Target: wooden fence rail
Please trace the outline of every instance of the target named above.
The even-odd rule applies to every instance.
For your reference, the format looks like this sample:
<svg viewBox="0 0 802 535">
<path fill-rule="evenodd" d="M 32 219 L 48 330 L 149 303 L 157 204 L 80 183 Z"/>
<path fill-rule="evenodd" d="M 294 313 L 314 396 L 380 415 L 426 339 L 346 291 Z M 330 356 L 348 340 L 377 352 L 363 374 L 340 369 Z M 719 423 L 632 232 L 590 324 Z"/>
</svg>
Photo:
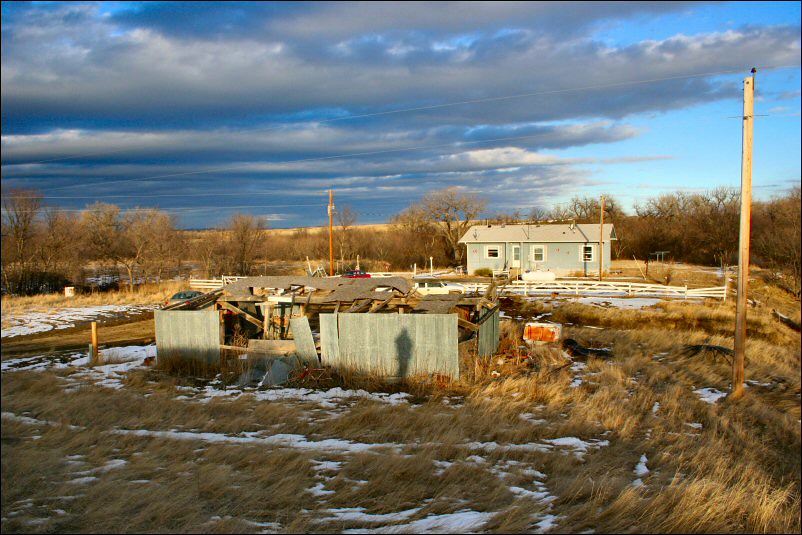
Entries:
<svg viewBox="0 0 802 535">
<path fill-rule="evenodd" d="M 218 279 L 198 279 L 190 277 L 189 282 L 190 288 L 201 290 L 212 290 L 221 288 L 238 280 L 247 277 L 241 276 L 223 276 Z"/>
<path fill-rule="evenodd" d="M 586 295 L 633 296 L 644 296 L 686 299 L 693 298 L 714 298 L 726 300 L 727 290 L 726 286 L 689 289 L 687 286 L 675 286 L 630 282 L 601 281 L 565 279 L 549 281 L 513 281 L 500 288 L 500 295 L 536 296 L 555 293 L 562 294 Z M 224 276 L 219 279 L 198 279 L 190 278 L 190 288 L 202 290 L 212 290 L 217 289 L 246 277 L 236 276 Z M 488 283 L 463 283 L 467 293 L 483 293 L 488 288 Z M 375 276 L 387 276 L 390 274 L 376 273 Z"/>
</svg>

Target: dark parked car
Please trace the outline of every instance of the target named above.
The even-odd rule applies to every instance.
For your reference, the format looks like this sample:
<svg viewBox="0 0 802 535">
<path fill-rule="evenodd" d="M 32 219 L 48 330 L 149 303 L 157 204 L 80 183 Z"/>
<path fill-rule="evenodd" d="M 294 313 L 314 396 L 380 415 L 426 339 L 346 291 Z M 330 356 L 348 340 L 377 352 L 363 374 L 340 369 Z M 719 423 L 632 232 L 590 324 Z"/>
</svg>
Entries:
<svg viewBox="0 0 802 535">
<path fill-rule="evenodd" d="M 362 270 L 353 270 L 345 272 L 342 276 L 344 278 L 371 278 L 370 274 Z"/>
<path fill-rule="evenodd" d="M 203 293 L 198 291 L 188 290 L 186 291 L 182 291 L 175 294 L 168 300 L 163 304 L 166 306 L 174 305 L 180 303 L 193 299 L 199 296 L 203 295 Z"/>
</svg>

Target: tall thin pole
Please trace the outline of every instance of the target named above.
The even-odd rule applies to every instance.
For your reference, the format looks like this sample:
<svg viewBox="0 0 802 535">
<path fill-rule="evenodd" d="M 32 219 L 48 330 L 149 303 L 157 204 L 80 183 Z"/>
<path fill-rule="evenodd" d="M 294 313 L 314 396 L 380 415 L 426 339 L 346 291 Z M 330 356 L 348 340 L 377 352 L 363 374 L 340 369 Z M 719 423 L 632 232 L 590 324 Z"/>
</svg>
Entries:
<svg viewBox="0 0 802 535">
<path fill-rule="evenodd" d="M 335 273 L 334 268 L 333 236 L 333 214 L 334 210 L 333 197 L 333 190 L 329 190 L 329 203 L 328 207 L 329 223 L 329 236 L 330 270 L 330 276 L 334 276 Z"/>
<path fill-rule="evenodd" d="M 752 68 L 752 76 L 744 79 L 742 157 L 741 205 L 738 274 L 736 312 L 735 341 L 735 355 L 733 361 L 732 388 L 730 395 L 731 399 L 738 399 L 743 395 L 746 331 L 746 316 L 750 244 L 752 178 L 754 94 L 756 69 Z"/>
<path fill-rule="evenodd" d="M 602 282 L 603 262 L 603 236 L 604 214 L 604 197 L 602 194 L 600 204 L 600 226 L 599 249 L 599 269 L 598 280 Z"/>
<path fill-rule="evenodd" d="M 91 324 L 91 341 L 92 353 L 91 357 L 95 362 L 99 361 L 98 339 L 98 335 L 97 322 L 93 321 Z"/>
</svg>

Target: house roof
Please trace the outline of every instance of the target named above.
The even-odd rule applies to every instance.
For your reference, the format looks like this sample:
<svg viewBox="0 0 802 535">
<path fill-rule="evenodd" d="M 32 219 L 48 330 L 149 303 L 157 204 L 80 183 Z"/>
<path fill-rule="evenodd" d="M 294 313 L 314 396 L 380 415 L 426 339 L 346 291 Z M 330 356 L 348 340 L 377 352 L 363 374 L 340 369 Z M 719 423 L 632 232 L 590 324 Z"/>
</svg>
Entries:
<svg viewBox="0 0 802 535">
<path fill-rule="evenodd" d="M 549 242 L 566 243 L 564 242 L 594 243 L 599 241 L 600 225 L 596 224 L 532 224 L 530 225 L 476 225 L 471 227 L 459 241 L 460 243 L 511 242 L 532 242 L 536 243 Z M 616 238 L 613 224 L 604 224 L 604 242 Z"/>
</svg>

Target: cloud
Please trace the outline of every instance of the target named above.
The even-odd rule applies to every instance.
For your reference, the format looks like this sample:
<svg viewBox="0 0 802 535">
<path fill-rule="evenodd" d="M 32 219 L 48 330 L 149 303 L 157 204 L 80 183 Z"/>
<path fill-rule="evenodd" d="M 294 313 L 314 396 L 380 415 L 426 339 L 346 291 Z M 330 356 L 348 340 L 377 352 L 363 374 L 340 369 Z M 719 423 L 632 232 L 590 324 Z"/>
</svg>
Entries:
<svg viewBox="0 0 802 535">
<path fill-rule="evenodd" d="M 450 4 L 425 9 L 393 8 L 409 15 L 398 20 L 399 29 L 380 33 L 395 18 L 373 18 L 389 8 L 378 5 L 324 5 L 315 10 L 293 10 L 265 20 L 261 33 L 225 33 L 214 38 L 203 32 L 180 36 L 165 30 L 164 24 L 178 25 L 186 13 L 166 18 L 163 24 L 119 26 L 114 17 L 100 16 L 97 7 L 77 5 L 29 9 L 17 15 L 3 33 L 3 48 L 15 52 L 3 55 L 3 131 L 47 128 L 56 119 L 65 127 L 171 128 L 179 124 L 203 128 L 263 120 L 311 109 L 345 109 L 351 114 L 523 93 L 549 92 L 541 97 L 443 109 L 435 113 L 404 114 L 396 119 L 424 123 L 497 124 L 594 117 L 618 118 L 648 110 L 668 110 L 717 99 L 737 97 L 737 89 L 705 78 L 611 87 L 629 80 L 668 78 L 687 74 L 741 68 L 745 65 L 798 63 L 800 55 L 798 26 L 760 27 L 642 42 L 621 48 L 603 45 L 587 35 L 541 31 L 552 16 L 562 21 L 567 13 L 583 11 L 582 7 L 540 7 L 519 21 L 518 29 L 500 32 L 506 20 L 514 20 L 526 4 L 472 8 L 469 15 L 453 17 L 458 7 Z M 317 47 L 291 40 L 299 32 L 315 36 L 315 28 L 333 26 L 351 37 L 332 46 L 325 44 L 331 32 L 321 34 Z M 454 31 L 478 25 L 481 29 L 472 39 L 451 35 L 447 48 L 434 28 L 448 17 L 455 18 Z M 618 12 L 632 13 L 632 8 L 609 9 L 595 4 L 581 20 L 597 20 Z M 362 34 L 360 20 L 378 20 L 372 33 Z M 432 15 L 432 22 L 419 27 L 403 26 Z M 175 6 L 143 7 L 136 11 L 175 10 Z M 507 15 L 489 16 L 479 24 L 482 12 L 496 10 Z M 565 91 L 580 87 L 598 87 L 577 92 Z M 330 23 L 335 14 L 339 24 Z M 534 27 L 523 26 L 532 19 Z"/>
<path fill-rule="evenodd" d="M 296 224 L 308 204 L 330 186 L 360 207 L 400 208 L 431 190 L 453 184 L 482 193 L 498 206 L 543 203 L 594 184 L 592 167 L 669 159 L 671 155 L 616 152 L 616 157 L 563 158 L 559 150 L 625 142 L 643 134 L 634 118 L 727 99 L 740 100 L 740 84 L 706 73 L 743 69 L 752 65 L 799 65 L 800 55 L 799 25 L 729 27 L 724 31 L 672 36 L 620 45 L 596 37 L 598 28 L 656 15 L 681 12 L 694 2 L 629 3 L 435 2 L 421 3 L 150 3 L 3 3 L 2 56 L 2 172 L 4 184 L 42 187 L 53 196 L 108 195 L 127 205 L 146 202 L 188 210 L 212 201 L 201 195 L 219 193 L 222 205 L 277 204 L 286 223 Z M 207 213 L 187 220 L 209 221 Z M 76 206 L 84 200 L 58 200 Z"/>
</svg>

